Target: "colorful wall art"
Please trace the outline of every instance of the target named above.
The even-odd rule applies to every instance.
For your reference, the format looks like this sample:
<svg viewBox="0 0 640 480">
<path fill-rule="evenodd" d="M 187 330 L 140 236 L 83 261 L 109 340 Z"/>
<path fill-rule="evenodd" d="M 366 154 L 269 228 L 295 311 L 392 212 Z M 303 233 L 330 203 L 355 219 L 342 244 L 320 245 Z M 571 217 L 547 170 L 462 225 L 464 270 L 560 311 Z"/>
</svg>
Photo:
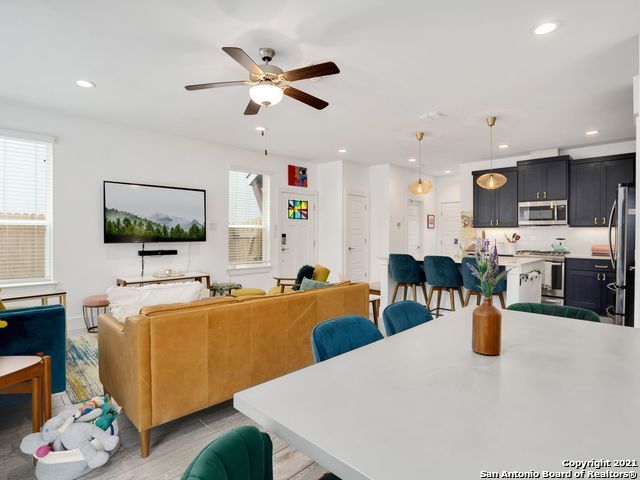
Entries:
<svg viewBox="0 0 640 480">
<path fill-rule="evenodd" d="M 288 185 L 300 187 L 307 188 L 307 168 L 292 165 L 288 165 Z"/>
<path fill-rule="evenodd" d="M 296 200 L 288 199 L 288 219 L 295 219 L 308 220 L 308 201 L 304 200 Z"/>
</svg>

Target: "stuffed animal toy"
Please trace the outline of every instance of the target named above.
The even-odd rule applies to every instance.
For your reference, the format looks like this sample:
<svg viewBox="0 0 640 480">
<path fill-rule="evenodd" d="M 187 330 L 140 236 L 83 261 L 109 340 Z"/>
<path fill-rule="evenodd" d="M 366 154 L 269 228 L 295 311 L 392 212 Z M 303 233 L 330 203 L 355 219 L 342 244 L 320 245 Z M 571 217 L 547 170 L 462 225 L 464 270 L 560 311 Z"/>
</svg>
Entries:
<svg viewBox="0 0 640 480">
<path fill-rule="evenodd" d="M 104 465 L 109 458 L 109 452 L 117 447 L 120 438 L 108 433 L 91 423 L 73 421 L 73 415 L 74 410 L 65 410 L 45 423 L 41 432 L 31 434 L 26 436 L 22 441 L 20 448 L 23 453 L 30 454 L 36 454 L 39 458 L 47 455 L 51 450 L 56 451 L 79 449 L 91 469 Z M 95 437 L 105 450 L 97 450 L 91 442 Z"/>
<path fill-rule="evenodd" d="M 106 394 L 104 397 L 96 396 L 89 400 L 76 411 L 73 416 L 74 421 L 91 421 L 101 416 L 104 410 L 103 405 L 107 410 L 111 407 Z"/>
</svg>

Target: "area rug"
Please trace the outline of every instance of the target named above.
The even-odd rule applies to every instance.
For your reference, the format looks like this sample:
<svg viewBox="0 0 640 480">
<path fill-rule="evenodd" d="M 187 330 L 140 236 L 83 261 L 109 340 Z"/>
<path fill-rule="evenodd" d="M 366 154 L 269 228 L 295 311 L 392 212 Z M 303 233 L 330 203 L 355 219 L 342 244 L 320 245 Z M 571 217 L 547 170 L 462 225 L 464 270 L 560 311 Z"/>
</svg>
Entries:
<svg viewBox="0 0 640 480">
<path fill-rule="evenodd" d="M 72 404 L 83 402 L 95 396 L 102 395 L 103 388 L 99 380 L 98 369 L 98 342 L 96 334 L 86 334 L 77 336 L 68 339 L 67 372 L 67 386 L 66 391 Z"/>
</svg>

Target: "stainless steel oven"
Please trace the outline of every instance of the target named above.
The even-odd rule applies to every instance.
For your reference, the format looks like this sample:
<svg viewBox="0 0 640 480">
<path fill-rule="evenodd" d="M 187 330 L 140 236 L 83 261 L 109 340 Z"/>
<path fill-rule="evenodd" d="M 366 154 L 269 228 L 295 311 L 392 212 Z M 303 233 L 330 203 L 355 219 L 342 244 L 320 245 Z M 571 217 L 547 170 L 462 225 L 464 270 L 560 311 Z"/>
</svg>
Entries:
<svg viewBox="0 0 640 480">
<path fill-rule="evenodd" d="M 563 305 L 564 301 L 564 261 L 563 257 L 560 261 L 545 259 L 543 276 L 542 281 L 542 303 L 550 303 Z"/>
<path fill-rule="evenodd" d="M 567 200 L 559 200 L 557 201 L 544 201 L 522 202 L 518 202 L 518 211 L 519 225 L 563 225 L 567 224 Z"/>
</svg>

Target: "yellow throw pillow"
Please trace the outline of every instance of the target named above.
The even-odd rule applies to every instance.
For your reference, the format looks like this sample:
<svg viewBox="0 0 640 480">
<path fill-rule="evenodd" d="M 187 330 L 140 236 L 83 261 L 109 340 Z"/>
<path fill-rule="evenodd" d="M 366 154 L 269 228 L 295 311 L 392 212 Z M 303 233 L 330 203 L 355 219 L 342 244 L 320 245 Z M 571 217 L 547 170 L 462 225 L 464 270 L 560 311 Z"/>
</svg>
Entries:
<svg viewBox="0 0 640 480">
<path fill-rule="evenodd" d="M 318 264 L 317 263 L 314 267 L 314 271 L 312 279 L 316 281 L 323 282 L 327 282 L 328 278 L 330 274 L 330 269 L 322 265 Z"/>
</svg>

